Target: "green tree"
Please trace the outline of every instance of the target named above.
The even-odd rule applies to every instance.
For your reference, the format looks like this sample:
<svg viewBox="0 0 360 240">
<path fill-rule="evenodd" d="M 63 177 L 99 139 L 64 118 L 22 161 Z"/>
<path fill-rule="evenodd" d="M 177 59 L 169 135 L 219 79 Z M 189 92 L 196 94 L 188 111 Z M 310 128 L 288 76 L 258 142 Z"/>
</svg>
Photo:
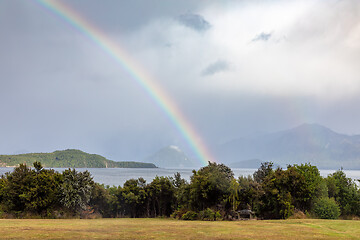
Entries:
<svg viewBox="0 0 360 240">
<path fill-rule="evenodd" d="M 294 186 L 292 193 L 293 199 L 293 203 L 296 208 L 302 211 L 310 211 L 314 202 L 315 201 L 320 198 L 326 197 L 328 191 L 325 180 L 321 176 L 319 171 L 317 167 L 307 163 L 306 164 L 294 165 L 295 171 L 299 173 L 301 177 L 297 182 L 297 186 Z M 288 168 L 292 168 L 290 165 Z"/>
<path fill-rule="evenodd" d="M 240 186 L 238 182 L 236 179 L 232 179 L 229 189 L 229 201 L 231 205 L 232 210 L 235 211 L 237 210 L 240 204 L 239 195 L 240 190 Z"/>
<path fill-rule="evenodd" d="M 263 162 L 257 171 L 254 172 L 253 177 L 255 181 L 261 184 L 266 178 L 268 176 L 272 174 L 274 170 L 273 169 L 273 163 L 271 162 Z"/>
<path fill-rule="evenodd" d="M 60 187 L 60 200 L 61 204 L 69 210 L 74 213 L 78 213 L 83 210 L 86 210 L 90 200 L 92 191 L 94 184 L 92 177 L 88 171 L 79 172 L 74 169 L 67 169 L 62 174 L 62 183 Z"/>
<path fill-rule="evenodd" d="M 209 162 L 208 166 L 204 167 L 197 171 L 194 170 L 189 187 L 189 202 L 190 208 L 194 210 L 199 211 L 219 205 L 225 207 L 224 204 L 229 197 L 229 190 L 231 182 L 233 178 L 233 173 L 230 168 L 222 164 L 212 163 Z"/>
<path fill-rule="evenodd" d="M 153 180 L 147 187 L 147 191 L 149 198 L 151 208 L 150 209 L 152 213 L 151 215 L 155 216 L 170 216 L 174 209 L 173 208 L 175 204 L 175 189 L 170 178 L 161 176 L 161 177 L 156 176 Z"/>
<path fill-rule="evenodd" d="M 18 168 L 17 166 L 11 173 L 6 173 L 2 178 L 3 187 L 1 191 L 2 205 L 3 210 L 7 212 L 22 212 L 26 209 L 27 201 L 27 194 L 31 191 L 30 189 L 34 187 L 33 178 L 31 169 L 24 164 L 20 164 Z"/>
<path fill-rule="evenodd" d="M 338 205 L 333 198 L 323 197 L 324 198 L 317 199 L 315 203 L 314 204 L 314 212 L 319 218 L 324 219 L 336 219 L 339 217 L 340 213 L 340 209 Z"/>
<path fill-rule="evenodd" d="M 326 179 L 326 181 L 329 191 L 328 193 L 330 198 L 334 198 L 337 203 L 339 204 L 342 215 L 356 215 L 360 216 L 360 196 L 359 189 L 355 182 L 351 178 L 347 178 L 345 173 L 341 170 L 329 175 Z"/>
<path fill-rule="evenodd" d="M 110 190 L 103 185 L 104 184 L 95 183 L 92 189 L 89 205 L 97 212 L 101 214 L 102 217 L 115 217 L 112 207 L 113 197 L 110 193 Z"/>
<path fill-rule="evenodd" d="M 111 186 L 113 187 L 109 187 L 108 190 L 110 197 L 110 202 L 111 216 L 116 217 L 122 217 L 126 215 L 127 213 L 125 207 L 126 209 L 125 197 L 124 199 L 123 192 L 123 188 L 120 186 Z"/>
<path fill-rule="evenodd" d="M 262 181 L 262 186 L 264 193 L 260 198 L 260 201 L 258 210 L 260 211 L 257 213 L 265 218 L 285 219 L 292 215 L 294 210 L 293 199 L 291 192 L 295 191 L 299 181 L 301 181 L 301 176 L 293 169 L 295 168 L 290 168 L 285 171 L 279 168 L 278 169 L 266 176 Z"/>
<path fill-rule="evenodd" d="M 185 185 L 186 184 L 187 184 L 186 180 L 182 178 L 181 179 L 181 175 L 178 171 L 177 173 L 175 173 L 173 178 L 171 178 L 173 186 L 176 188 L 179 188 Z"/>
<path fill-rule="evenodd" d="M 181 174 L 178 172 L 177 172 L 171 180 L 174 187 L 175 206 L 173 207 L 176 209 L 184 207 L 184 205 L 186 205 L 187 198 L 186 195 L 188 195 L 188 183 L 185 179 L 181 178 Z"/>
<path fill-rule="evenodd" d="M 146 206 L 147 200 L 147 193 L 145 188 L 146 186 L 146 182 L 143 178 L 139 178 L 137 179 L 131 179 L 126 181 L 122 189 L 123 210 L 124 214 L 129 215 L 134 218 L 144 216 L 147 208 Z"/>
<path fill-rule="evenodd" d="M 58 196 L 59 185 L 61 181 L 61 175 L 53 170 L 47 170 L 42 168 L 41 163 L 38 162 L 34 163 L 35 171 L 23 164 L 15 168 L 13 172 L 9 173 L 1 177 L 1 181 L 0 197 L 3 209 L 10 213 L 18 213 L 22 214 L 26 212 L 34 214 L 39 214 L 46 215 L 56 208 L 59 204 L 57 196 Z"/>
<path fill-rule="evenodd" d="M 40 214 L 41 213 L 47 213 L 47 215 L 51 215 L 53 210 L 59 207 L 60 204 L 58 199 L 59 191 L 59 186 L 62 180 L 62 176 L 53 169 L 48 170 L 42 168 L 41 163 L 36 166 L 34 165 L 36 168 L 34 172 L 33 179 L 34 184 L 29 193 L 23 195 L 27 198 L 26 210 Z"/>
<path fill-rule="evenodd" d="M 254 180 L 250 175 L 246 177 L 241 175 L 238 179 L 239 187 L 239 194 L 238 192 L 239 200 L 239 208 L 244 209 L 250 208 L 255 211 L 257 212 L 257 211 L 259 207 L 259 199 L 264 193 L 262 186 L 259 182 L 254 181 Z"/>
</svg>

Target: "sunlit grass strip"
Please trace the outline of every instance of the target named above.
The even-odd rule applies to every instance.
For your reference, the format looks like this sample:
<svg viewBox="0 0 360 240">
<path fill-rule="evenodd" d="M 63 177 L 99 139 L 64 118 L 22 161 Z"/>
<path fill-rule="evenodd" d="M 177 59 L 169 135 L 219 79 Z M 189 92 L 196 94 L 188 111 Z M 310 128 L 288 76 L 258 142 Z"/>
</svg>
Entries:
<svg viewBox="0 0 360 240">
<path fill-rule="evenodd" d="M 259 221 L 235 221 L 231 222 L 227 221 L 208 222 L 202 221 L 184 221 L 168 219 L 95 219 L 91 220 L 79 219 L 59 219 L 55 220 L 35 219 L 0 219 L 0 238 L 5 239 L 86 239 L 179 239 L 281 239 L 360 239 L 360 221 L 342 220 L 302 220 L 281 220 Z"/>
</svg>

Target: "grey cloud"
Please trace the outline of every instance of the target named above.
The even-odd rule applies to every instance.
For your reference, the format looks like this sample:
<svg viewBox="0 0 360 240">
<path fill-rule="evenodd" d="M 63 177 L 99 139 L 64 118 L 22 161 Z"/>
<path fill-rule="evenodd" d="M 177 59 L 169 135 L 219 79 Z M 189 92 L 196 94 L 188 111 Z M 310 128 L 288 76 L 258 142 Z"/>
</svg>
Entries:
<svg viewBox="0 0 360 240">
<path fill-rule="evenodd" d="M 208 76 L 216 74 L 216 73 L 225 71 L 229 69 L 229 63 L 223 60 L 219 60 L 211 64 L 202 71 L 202 75 L 204 76 Z"/>
<path fill-rule="evenodd" d="M 172 18 L 186 12 L 189 8 L 193 11 L 197 11 L 208 4 L 202 1 L 184 0 L 180 1 L 176 0 L 161 1 L 157 0 L 150 1 L 146 0 L 137 0 L 125 1 L 111 0 L 107 1 L 89 0 L 79 0 L 75 1 L 71 0 L 64 0 L 66 3 L 77 11 L 81 12 L 84 17 L 94 23 L 103 30 L 125 33 L 138 30 L 145 25 L 154 20 Z"/>
<path fill-rule="evenodd" d="M 191 149 L 186 150 L 187 144 L 166 116 L 122 68 L 87 39 L 81 36 L 62 20 L 49 12 L 34 1 L 10 0 L 0 0 L 0 28 L 2 35 L 0 47 L 0 108 L 3 116 L 0 120 L 0 153 L 49 152 L 57 149 L 78 148 L 87 152 L 100 154 L 114 160 L 139 160 L 165 146 L 174 144 L 180 146 L 189 155 L 193 154 Z M 141 48 L 141 43 L 124 43 L 133 47 L 128 49 L 135 59 L 140 59 L 145 68 L 155 75 L 154 80 L 159 81 L 194 127 L 207 143 L 216 143 L 259 131 L 270 132 L 292 127 L 305 122 L 318 122 L 339 132 L 360 133 L 360 112 L 359 97 L 345 97 L 341 102 L 319 103 L 316 98 L 292 96 L 275 98 L 271 95 L 242 91 L 233 93 L 216 87 L 215 91 L 198 88 L 211 82 L 206 77 L 232 70 L 236 79 L 251 81 L 261 71 L 276 72 L 268 70 L 282 64 L 275 61 L 271 64 L 258 63 L 258 53 L 254 51 L 253 58 L 238 62 L 232 55 L 226 55 L 227 49 L 218 42 L 210 43 L 199 34 L 188 44 L 181 45 L 176 42 L 179 36 L 163 29 L 171 19 L 183 25 L 201 33 L 214 26 L 216 17 L 211 19 L 211 24 L 199 14 L 181 14 L 189 11 L 193 13 L 209 12 L 206 7 L 212 5 L 225 6 L 224 2 L 207 1 L 175 0 L 164 1 L 156 0 L 109 1 L 88 0 L 61 0 L 114 40 L 131 37 L 147 42 L 150 50 Z M 343 0 L 340 5 L 348 3 L 340 10 L 336 7 L 331 19 L 324 17 L 316 11 L 285 33 L 291 41 L 292 52 L 298 52 L 295 43 L 304 41 L 311 46 L 310 36 L 314 38 L 324 36 L 337 44 L 347 36 L 353 47 L 348 52 L 336 50 L 347 55 L 334 62 L 357 74 L 355 66 L 359 61 L 357 34 L 359 1 Z M 244 41 L 273 41 L 282 33 L 280 29 L 275 33 L 262 31 Z M 160 37 L 151 37 L 157 34 L 138 35 L 153 21 L 162 23 L 154 30 L 161 33 Z M 231 63 L 235 62 L 250 71 L 243 74 L 232 68 Z M 284 71 L 284 76 L 293 77 L 298 72 Z M 210 59 L 199 72 L 197 63 L 203 65 L 203 59 Z M 303 71 L 305 65 L 301 62 L 294 70 Z M 220 52 L 223 60 L 211 58 Z M 317 57 L 311 52 L 305 54 L 310 59 Z M 234 0 L 234 5 L 229 5 L 231 11 L 238 2 Z M 291 53 L 287 59 L 298 58 Z M 336 31 L 322 26 L 334 26 Z M 195 54 L 200 56 L 189 61 Z M 195 81 L 202 84 L 193 86 Z M 244 66 L 246 62 L 255 63 Z M 224 59 L 232 59 L 230 63 Z M 233 24 L 229 29 L 235 29 Z M 164 67 L 164 61 L 169 64 Z"/>
<path fill-rule="evenodd" d="M 76 13 L 78 13 L 89 22 L 104 32 L 112 32 L 125 34 L 129 32 L 135 31 L 155 20 L 162 19 L 170 19 L 183 13 L 190 9 L 193 11 L 198 11 L 208 4 L 201 1 L 184 0 L 180 1 L 176 0 L 160 1 L 137 0 L 125 1 L 110 0 L 106 1 L 90 0 L 62 0 L 62 2 Z M 43 22 L 44 14 L 51 13 L 35 1 L 9 0 L 0 0 L 1 7 L 0 12 L 0 29 L 12 33 L 29 33 L 31 27 L 32 34 L 54 34 L 63 30 L 64 25 L 53 24 L 62 20 L 49 14 L 47 20 Z"/>
<path fill-rule="evenodd" d="M 188 14 L 183 14 L 181 15 L 177 18 L 180 23 L 185 26 L 193 29 L 200 32 L 208 30 L 211 26 L 209 22 L 205 20 L 202 16 L 197 14 L 187 13 Z"/>
<path fill-rule="evenodd" d="M 272 34 L 273 33 L 269 33 L 263 32 L 255 36 L 252 40 L 252 42 L 261 41 L 267 41 L 271 38 Z"/>
</svg>

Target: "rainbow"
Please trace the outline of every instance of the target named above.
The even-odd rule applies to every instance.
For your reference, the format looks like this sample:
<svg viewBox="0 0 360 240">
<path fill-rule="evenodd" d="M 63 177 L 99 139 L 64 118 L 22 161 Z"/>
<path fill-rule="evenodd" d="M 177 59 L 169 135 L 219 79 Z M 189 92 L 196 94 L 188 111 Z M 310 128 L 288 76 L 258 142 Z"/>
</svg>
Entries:
<svg viewBox="0 0 360 240">
<path fill-rule="evenodd" d="M 132 77 L 146 92 L 157 105 L 161 108 L 184 138 L 204 167 L 209 162 L 215 162 L 215 159 L 210 152 L 204 143 L 201 137 L 182 113 L 171 98 L 161 87 L 161 86 L 154 81 L 146 70 L 137 64 L 127 52 L 103 33 L 102 31 L 85 19 L 67 5 L 56 0 L 34 0 L 46 9 L 54 13 L 88 38 L 90 39 L 99 47 L 127 71 Z"/>
</svg>

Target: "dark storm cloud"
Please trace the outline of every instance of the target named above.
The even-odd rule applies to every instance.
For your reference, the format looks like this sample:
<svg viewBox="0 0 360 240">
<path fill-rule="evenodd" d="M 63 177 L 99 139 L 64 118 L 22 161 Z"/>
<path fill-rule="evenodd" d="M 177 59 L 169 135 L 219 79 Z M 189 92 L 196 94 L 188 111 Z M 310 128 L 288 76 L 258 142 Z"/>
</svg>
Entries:
<svg viewBox="0 0 360 240">
<path fill-rule="evenodd" d="M 271 38 L 272 34 L 273 33 L 267 33 L 263 32 L 255 36 L 252 40 L 252 42 L 261 41 L 267 41 Z"/>
<path fill-rule="evenodd" d="M 200 32 L 208 30 L 211 26 L 209 22 L 205 20 L 202 16 L 197 14 L 187 13 L 188 14 L 183 14 L 179 16 L 178 16 L 177 20 L 183 25 L 190 28 Z"/>
<path fill-rule="evenodd" d="M 202 75 L 205 76 L 210 76 L 215 74 L 219 72 L 227 71 L 229 68 L 229 63 L 223 60 L 219 60 L 211 64 L 202 71 Z"/>
</svg>

